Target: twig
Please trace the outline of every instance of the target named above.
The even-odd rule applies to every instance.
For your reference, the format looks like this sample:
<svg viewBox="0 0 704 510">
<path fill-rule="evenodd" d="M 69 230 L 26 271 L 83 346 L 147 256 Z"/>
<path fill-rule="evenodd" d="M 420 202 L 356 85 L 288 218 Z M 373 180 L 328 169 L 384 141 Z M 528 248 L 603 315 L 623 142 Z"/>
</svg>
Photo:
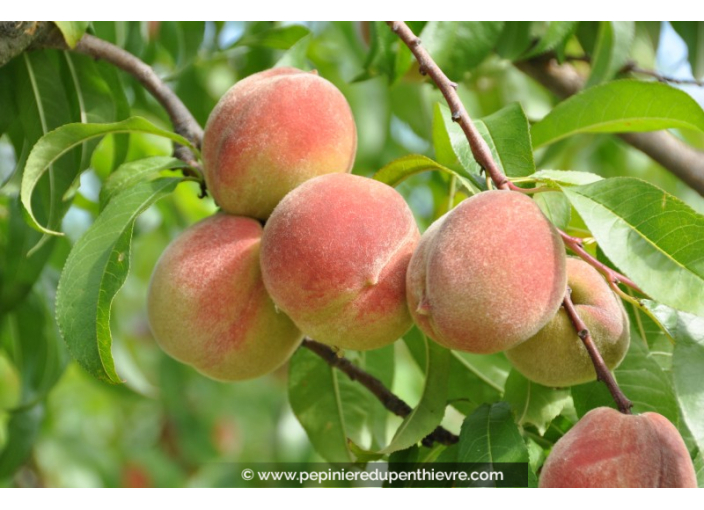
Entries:
<svg viewBox="0 0 704 510">
<path fill-rule="evenodd" d="M 456 85 L 447 78 L 420 43 L 420 40 L 403 21 L 386 21 L 387 24 L 409 48 L 419 62 L 419 71 L 430 76 L 444 95 L 451 109 L 453 121 L 460 123 L 467 137 L 473 154 L 478 163 L 485 169 L 498 188 L 522 191 L 507 179 L 493 159 L 491 153 L 473 124 L 456 92 Z M 568 293 L 565 299 L 565 307 L 580 337 L 589 351 L 599 378 L 605 381 L 622 412 L 627 412 L 631 404 L 620 391 L 615 381 L 606 368 L 584 324 L 573 307 Z M 582 239 L 573 237 L 558 229 L 567 247 L 606 276 L 613 285 L 622 283 L 642 292 L 629 278 L 609 268 L 583 249 Z"/>
<path fill-rule="evenodd" d="M 651 77 L 660 82 L 687 85 L 694 85 L 704 87 L 704 81 L 695 78 L 689 79 L 682 79 L 664 75 L 654 70 L 641 68 L 636 61 L 630 60 L 618 71 L 622 74 L 629 73 L 640 74 Z M 586 55 L 566 55 L 564 59 L 567 62 L 572 62 L 576 61 L 581 62 L 591 63 L 592 60 L 590 56 L 585 54 Z M 549 53 L 548 55 L 553 58 L 555 57 L 554 53 Z"/>
<path fill-rule="evenodd" d="M 67 48 L 63 41 L 55 41 L 47 46 L 83 54 L 98 60 L 103 60 L 112 64 L 131 75 L 140 82 L 159 103 L 163 106 L 172 122 L 174 131 L 190 141 L 195 147 L 200 148 L 202 142 L 203 130 L 191 113 L 181 100 L 159 77 L 151 67 L 135 56 L 121 48 L 111 43 L 86 33 L 73 49 Z M 193 152 L 186 147 L 176 144 L 174 150 L 174 156 L 188 164 L 190 169 L 183 173 L 196 177 L 203 183 L 202 171 Z"/>
<path fill-rule="evenodd" d="M 670 83 L 684 85 L 695 85 L 700 87 L 704 87 L 704 81 L 695 78 L 691 79 L 681 79 L 663 75 L 653 70 L 645 69 L 638 66 L 636 62 L 628 62 L 620 72 L 629 72 L 637 74 L 640 74 L 654 78 L 658 81 L 665 83 Z"/>
<path fill-rule="evenodd" d="M 409 48 L 419 63 L 419 70 L 421 74 L 430 76 L 445 98 L 451 111 L 452 120 L 460 125 L 468 140 L 475 159 L 479 165 L 485 169 L 498 189 L 510 189 L 511 183 L 503 174 L 494 160 L 487 144 L 474 125 L 457 93 L 457 84 L 450 80 L 421 45 L 421 41 L 403 21 L 386 21 L 387 24 Z"/>
<path fill-rule="evenodd" d="M 597 380 L 604 382 L 609 390 L 620 411 L 625 414 L 631 414 L 630 410 L 633 404 L 630 401 L 622 392 L 597 349 L 586 325 L 579 316 L 571 299 L 571 289 L 568 290 L 563 301 L 563 306 L 575 329 L 579 337 L 582 341 L 590 356 L 597 375 Z"/>
<path fill-rule="evenodd" d="M 324 360 L 330 366 L 338 369 L 344 373 L 352 380 L 358 382 L 368 389 L 381 403 L 388 410 L 399 417 L 406 417 L 412 412 L 412 408 L 405 402 L 384 386 L 381 381 L 358 367 L 344 357 L 340 357 L 332 348 L 310 339 L 305 338 L 301 346 L 308 349 Z M 445 445 L 457 444 L 459 438 L 442 427 L 437 427 L 433 432 L 424 438 L 422 442 L 424 446 L 431 446 L 435 442 Z"/>
<path fill-rule="evenodd" d="M 666 169 L 678 177 L 698 193 L 704 197 L 704 153 L 688 145 L 666 131 L 624 133 L 619 135 L 624 141 L 647 155 Z M 534 59 L 515 63 L 516 67 L 537 81 L 560 98 L 566 98 L 579 92 L 584 86 L 584 79 L 573 66 L 568 64 L 558 65 L 554 59 L 538 57 Z"/>
<path fill-rule="evenodd" d="M 642 290 L 631 280 L 627 277 L 615 271 L 604 264 L 590 254 L 584 249 L 582 239 L 571 236 L 558 229 L 565 244 L 568 248 L 603 274 L 612 285 L 617 286 L 620 282 L 636 291 L 644 294 Z"/>
</svg>

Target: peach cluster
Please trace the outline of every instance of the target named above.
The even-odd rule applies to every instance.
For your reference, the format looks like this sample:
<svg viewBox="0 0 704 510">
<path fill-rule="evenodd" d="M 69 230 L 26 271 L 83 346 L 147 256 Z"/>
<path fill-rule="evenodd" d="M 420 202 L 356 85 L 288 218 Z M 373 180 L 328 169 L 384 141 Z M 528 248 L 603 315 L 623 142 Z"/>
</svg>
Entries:
<svg viewBox="0 0 704 510">
<path fill-rule="evenodd" d="M 420 234 L 411 210 L 398 192 L 381 182 L 351 174 L 358 137 L 350 108 L 341 92 L 318 74 L 280 67 L 242 79 L 223 96 L 207 122 L 203 143 L 204 173 L 207 187 L 222 211 L 190 227 L 168 246 L 156 266 L 150 283 L 147 312 L 153 335 L 165 352 L 212 378 L 227 381 L 251 379 L 272 371 L 286 362 L 305 336 L 338 348 L 365 350 L 386 346 L 403 336 L 415 323 L 429 338 L 449 349 L 481 354 L 504 352 L 514 367 L 530 380 L 548 386 L 571 386 L 597 378 L 590 358 L 561 304 L 569 286 L 577 312 L 586 324 L 608 368 L 613 369 L 621 362 L 629 346 L 629 320 L 621 302 L 597 271 L 581 259 L 567 258 L 561 236 L 532 199 L 516 191 L 487 191 L 468 198 Z M 693 486 L 696 482 L 687 450 L 675 427 L 660 415 L 625 416 L 607 408 L 591 411 L 556 444 L 543 469 L 540 486 Z"/>
<path fill-rule="evenodd" d="M 610 367 L 618 365 L 628 347 L 628 320 L 619 301 L 593 268 L 577 260 L 567 260 L 560 235 L 531 198 L 513 191 L 488 191 L 469 198 L 433 224 L 421 238 L 410 208 L 393 188 L 369 178 L 350 175 L 358 140 L 350 107 L 337 87 L 316 74 L 289 68 L 276 68 L 242 79 L 223 96 L 207 120 L 203 143 L 204 174 L 209 189 L 222 212 L 191 227 L 168 247 L 154 270 L 148 298 L 148 315 L 156 341 L 172 356 L 219 380 L 241 380 L 267 373 L 283 363 L 305 335 L 332 346 L 358 350 L 376 349 L 400 338 L 414 323 L 433 340 L 448 348 L 474 353 L 506 352 L 513 365 L 527 377 L 544 385 L 565 386 L 594 379 L 595 375 L 585 351 L 560 307 L 569 282 L 573 288 L 574 300 Z"/>
</svg>

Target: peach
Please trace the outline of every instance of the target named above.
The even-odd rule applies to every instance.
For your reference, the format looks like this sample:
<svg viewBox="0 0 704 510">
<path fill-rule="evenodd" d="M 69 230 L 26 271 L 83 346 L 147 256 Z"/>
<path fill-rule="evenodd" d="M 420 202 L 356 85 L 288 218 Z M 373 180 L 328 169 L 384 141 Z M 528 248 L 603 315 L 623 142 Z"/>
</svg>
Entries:
<svg viewBox="0 0 704 510">
<path fill-rule="evenodd" d="M 366 350 L 387 345 L 402 336 L 412 325 L 405 298 L 405 274 L 409 260 L 420 236 L 412 213 L 401 195 L 388 185 L 368 178 L 347 174 L 329 174 L 309 180 L 287 195 L 276 208 L 266 224 L 262 239 L 261 264 L 264 283 L 276 305 L 284 311 L 305 334 L 321 342 L 343 348 Z"/>
<path fill-rule="evenodd" d="M 210 115 L 205 128 L 202 151 L 206 184 L 216 202 L 223 210 L 232 214 L 266 219 L 280 200 L 291 190 L 308 179 L 324 174 L 350 171 L 354 162 L 357 140 L 356 129 L 351 110 L 344 96 L 333 84 L 314 73 L 305 72 L 291 68 L 276 68 L 249 76 L 236 84 L 222 97 Z"/>
<path fill-rule="evenodd" d="M 542 469 L 539 486 L 548 488 L 697 488 L 697 481 L 692 461 L 683 440 L 675 426 L 660 414 L 649 412 L 639 415 L 625 415 L 611 408 L 601 407 L 590 411 L 555 444 Z"/>
<path fill-rule="evenodd" d="M 576 332 L 565 310 L 561 308 L 549 323 L 534 336 L 525 342 L 505 352 L 506 356 L 515 368 L 530 380 L 546 386 L 569 386 L 596 380 L 596 374 L 590 356 Z M 625 356 L 630 342 L 630 333 L 628 316 L 620 300 L 609 287 L 598 271 L 581 259 L 567 258 L 567 280 L 572 292 L 571 298 L 580 317 L 585 323 L 597 348 L 609 369 L 615 369 Z"/>
<path fill-rule="evenodd" d="M 286 315 L 277 311 L 264 287 L 259 266 L 259 255 L 262 227 L 256 220 L 219 213 L 192 226 L 170 244 L 162 255 L 153 272 L 148 293 L 148 319 L 155 339 L 165 352 L 181 362 L 191 365 L 204 374 L 216 380 L 232 381 L 254 378 L 273 371 L 287 360 L 301 341 L 302 335 Z"/>
<path fill-rule="evenodd" d="M 500 352 L 521 343 L 537 333 L 557 312 L 566 290 L 565 255 L 563 243 L 557 231 L 531 199 L 517 192 L 496 190 L 481 193 L 467 199 L 432 225 L 424 234 L 409 266 L 407 280 L 408 303 L 415 322 L 428 336 L 446 348 L 481 354 Z"/>
</svg>

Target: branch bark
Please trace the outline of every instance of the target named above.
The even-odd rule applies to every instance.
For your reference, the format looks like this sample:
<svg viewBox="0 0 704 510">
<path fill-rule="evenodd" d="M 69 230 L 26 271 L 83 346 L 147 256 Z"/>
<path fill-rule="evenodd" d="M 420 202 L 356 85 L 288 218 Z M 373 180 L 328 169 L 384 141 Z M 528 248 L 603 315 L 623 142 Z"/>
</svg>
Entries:
<svg viewBox="0 0 704 510">
<path fill-rule="evenodd" d="M 51 35 L 58 31 L 53 23 L 44 21 L 2 21 L 0 24 L 0 68 L 16 56 L 31 48 Z"/>
<path fill-rule="evenodd" d="M 151 67 L 132 54 L 113 44 L 86 33 L 73 50 L 67 46 L 60 32 L 52 22 L 0 22 L 0 66 L 24 51 L 48 48 L 75 52 L 108 62 L 135 77 L 164 108 L 172 122 L 174 131 L 189 140 L 197 149 L 202 145 L 203 129 L 180 99 L 161 79 Z M 204 192 L 204 182 L 201 169 L 194 154 L 188 148 L 175 144 L 174 155 L 188 164 L 190 168 L 185 173 L 197 178 L 201 183 L 202 192 Z"/>
<path fill-rule="evenodd" d="M 631 414 L 631 409 L 633 405 L 620 389 L 613 376 L 606 365 L 595 344 L 586 325 L 579 316 L 575 307 L 571 299 L 571 294 L 572 290 L 568 288 L 567 292 L 563 301 L 563 306 L 575 329 L 578 335 L 588 352 L 596 371 L 597 376 L 597 380 L 604 382 L 610 392 L 620 411 L 625 414 Z"/>
<path fill-rule="evenodd" d="M 412 412 L 412 408 L 405 402 L 393 393 L 379 380 L 353 364 L 347 358 L 341 357 L 330 347 L 310 339 L 305 338 L 301 346 L 308 349 L 324 360 L 330 366 L 343 372 L 352 380 L 358 382 L 368 389 L 381 403 L 388 410 L 399 417 L 406 417 Z M 437 427 L 431 434 L 422 440 L 423 446 L 431 446 L 435 442 L 446 445 L 456 444 L 459 438 L 442 427 Z"/>
<path fill-rule="evenodd" d="M 489 175 L 498 189 L 510 189 L 510 183 L 493 159 L 490 149 L 474 125 L 457 93 L 457 84 L 451 81 L 437 65 L 429 54 L 421 45 L 421 41 L 403 21 L 386 21 L 387 25 L 391 28 L 411 51 L 419 64 L 419 70 L 421 74 L 430 76 L 442 93 L 451 111 L 452 120 L 460 125 L 467 138 L 473 154 L 477 162 Z"/>
<path fill-rule="evenodd" d="M 203 130 L 196 120 L 180 99 L 159 77 L 151 67 L 130 53 L 113 44 L 86 33 L 72 51 L 90 56 L 96 59 L 107 61 L 136 78 L 165 109 L 173 123 L 174 131 L 191 141 L 196 147 L 200 148 L 202 142 Z"/>
<path fill-rule="evenodd" d="M 637 133 L 624 133 L 619 135 L 624 141 L 647 155 L 678 177 L 698 193 L 704 197 L 704 152 L 693 148 L 678 139 L 666 131 L 656 131 Z M 560 98 L 566 98 L 579 92 L 584 86 L 584 80 L 574 67 L 569 64 L 558 65 L 554 59 L 534 59 L 516 63 L 516 67 L 537 81 Z"/>
</svg>

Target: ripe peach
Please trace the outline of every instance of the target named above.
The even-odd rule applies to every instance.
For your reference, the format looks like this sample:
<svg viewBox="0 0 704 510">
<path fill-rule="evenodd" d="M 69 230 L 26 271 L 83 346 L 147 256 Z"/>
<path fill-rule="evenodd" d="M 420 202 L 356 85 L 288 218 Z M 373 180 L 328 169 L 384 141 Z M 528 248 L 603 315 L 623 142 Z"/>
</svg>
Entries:
<svg viewBox="0 0 704 510">
<path fill-rule="evenodd" d="M 423 236 L 410 264 L 407 279 L 408 304 L 416 324 L 431 338 L 447 348 L 476 353 L 495 353 L 517 345 L 537 333 L 557 312 L 566 290 L 565 255 L 563 243 L 556 230 L 530 198 L 517 192 L 496 190 L 481 193 L 467 199 L 431 226 Z"/>
<path fill-rule="evenodd" d="M 546 386 L 569 386 L 596 380 L 596 374 L 590 356 L 576 332 L 565 310 L 561 308 L 548 324 L 529 340 L 509 350 L 505 354 L 514 367 L 530 380 Z M 567 258 L 567 282 L 572 290 L 571 297 L 577 311 L 589 330 L 597 348 L 609 369 L 615 369 L 625 356 L 630 342 L 629 320 L 621 302 L 595 268 L 580 259 Z"/>
<path fill-rule="evenodd" d="M 266 224 L 262 240 L 261 263 L 264 283 L 274 301 L 304 333 L 321 342 L 339 347 L 360 350 L 377 348 L 395 341 L 413 325 L 405 301 L 405 275 L 408 262 L 419 238 L 419 232 L 412 213 L 403 199 L 393 188 L 368 178 L 347 174 L 329 174 L 307 181 L 286 196 L 276 208 Z"/>
<path fill-rule="evenodd" d="M 193 225 L 167 247 L 156 266 L 151 279 L 148 296 L 148 319 L 155 338 L 164 351 L 179 361 L 189 364 L 202 373 L 214 379 L 230 381 L 254 378 L 272 371 L 287 360 L 301 341 L 302 335 L 288 317 L 276 310 L 264 287 L 259 266 L 259 253 L 262 228 L 257 220 L 220 213 Z"/>
<path fill-rule="evenodd" d="M 234 214 L 266 219 L 285 194 L 306 180 L 322 174 L 350 171 L 354 161 L 357 139 L 355 123 L 349 106 L 344 96 L 334 85 L 317 75 L 291 68 L 275 68 L 248 77 L 234 85 L 220 100 L 212 112 L 205 127 L 202 151 L 206 183 L 215 200 L 224 211 Z"/>
<path fill-rule="evenodd" d="M 639 415 L 625 415 L 611 408 L 601 407 L 590 411 L 555 444 L 542 469 L 539 486 L 549 488 L 696 488 L 697 482 L 693 464 L 685 444 L 676 428 L 662 415 L 650 412 Z"/>
</svg>

